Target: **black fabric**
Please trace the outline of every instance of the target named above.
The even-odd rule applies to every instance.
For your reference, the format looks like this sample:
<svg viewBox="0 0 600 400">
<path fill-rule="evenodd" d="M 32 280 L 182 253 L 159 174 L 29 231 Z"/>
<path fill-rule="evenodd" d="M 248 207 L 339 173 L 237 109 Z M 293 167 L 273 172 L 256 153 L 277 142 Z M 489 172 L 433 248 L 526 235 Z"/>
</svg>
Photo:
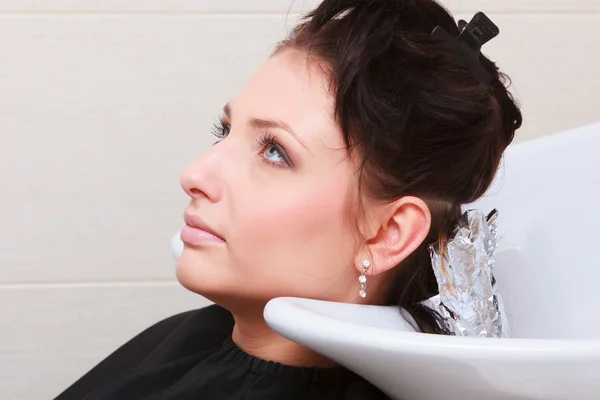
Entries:
<svg viewBox="0 0 600 400">
<path fill-rule="evenodd" d="M 56 398 L 55 400 L 168 400 L 172 399 L 219 400 L 281 400 L 319 399 L 368 400 L 388 399 L 380 391 L 355 374 L 344 368 L 306 368 L 289 366 L 251 356 L 235 345 L 231 338 L 234 322 L 231 314 L 220 306 L 213 305 L 208 307 L 175 315 L 162 321 L 147 329 L 118 349 Z"/>
</svg>

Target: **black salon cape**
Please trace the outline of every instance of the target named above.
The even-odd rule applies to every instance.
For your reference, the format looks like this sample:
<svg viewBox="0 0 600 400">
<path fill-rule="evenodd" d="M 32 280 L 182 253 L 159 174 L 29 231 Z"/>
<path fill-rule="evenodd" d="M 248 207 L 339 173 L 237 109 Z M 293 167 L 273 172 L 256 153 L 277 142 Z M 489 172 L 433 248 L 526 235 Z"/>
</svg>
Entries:
<svg viewBox="0 0 600 400">
<path fill-rule="evenodd" d="M 56 400 L 168 400 L 172 399 L 217 400 L 316 400 L 320 399 L 369 400 L 388 399 L 382 393 L 357 375 L 341 367 L 327 369 L 294 367 L 253 357 L 236 346 L 231 338 L 233 323 L 232 315 L 222 307 L 213 305 L 208 307 L 175 315 L 162 321 L 147 329 L 118 349 L 56 398 Z"/>
</svg>

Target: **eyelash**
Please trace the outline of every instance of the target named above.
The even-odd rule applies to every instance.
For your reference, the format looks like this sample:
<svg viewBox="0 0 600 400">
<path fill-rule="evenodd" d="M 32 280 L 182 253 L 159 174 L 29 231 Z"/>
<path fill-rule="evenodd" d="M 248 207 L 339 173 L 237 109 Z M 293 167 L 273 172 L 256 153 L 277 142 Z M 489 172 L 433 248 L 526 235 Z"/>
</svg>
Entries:
<svg viewBox="0 0 600 400">
<path fill-rule="evenodd" d="M 229 125 L 225 124 L 225 123 L 221 117 L 218 117 L 218 122 L 214 123 L 211 132 L 214 136 L 218 138 L 217 142 L 213 143 L 215 144 L 219 142 L 225 138 L 229 133 L 230 132 L 224 133 L 224 129 L 230 129 Z"/>
<path fill-rule="evenodd" d="M 275 167 L 282 168 L 288 167 L 292 165 L 291 161 L 283 148 L 277 141 L 276 136 L 266 131 L 257 141 L 258 146 L 262 153 L 266 147 L 270 146 L 274 147 L 284 161 L 281 163 L 271 161 L 266 158 L 261 156 L 261 159 L 265 162 Z M 229 135 L 230 127 L 229 125 L 225 123 L 221 117 L 219 117 L 218 122 L 214 123 L 211 133 L 219 139 L 212 145 L 219 143 Z M 227 130 L 227 132 L 223 131 Z"/>
</svg>

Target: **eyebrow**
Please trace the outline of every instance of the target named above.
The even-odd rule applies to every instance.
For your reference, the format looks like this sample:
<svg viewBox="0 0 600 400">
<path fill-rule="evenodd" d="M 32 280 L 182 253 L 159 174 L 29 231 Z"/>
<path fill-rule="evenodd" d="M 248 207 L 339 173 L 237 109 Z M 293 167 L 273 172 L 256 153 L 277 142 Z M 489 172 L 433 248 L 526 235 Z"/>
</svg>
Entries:
<svg viewBox="0 0 600 400">
<path fill-rule="evenodd" d="M 259 118 L 250 118 L 250 126 L 256 129 L 269 129 L 277 128 L 285 130 L 299 142 L 301 146 L 308 150 L 307 146 L 302 142 L 297 134 L 293 131 L 289 125 L 282 121 L 270 120 L 263 119 Z M 230 121 L 231 119 L 231 108 L 229 103 L 224 106 L 223 111 Z"/>
</svg>

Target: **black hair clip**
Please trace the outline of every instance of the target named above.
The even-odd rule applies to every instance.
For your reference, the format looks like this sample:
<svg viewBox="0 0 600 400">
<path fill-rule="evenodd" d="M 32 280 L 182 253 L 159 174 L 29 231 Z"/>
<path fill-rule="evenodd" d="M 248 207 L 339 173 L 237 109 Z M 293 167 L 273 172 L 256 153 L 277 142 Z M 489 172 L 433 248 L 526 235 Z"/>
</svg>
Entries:
<svg viewBox="0 0 600 400">
<path fill-rule="evenodd" d="M 454 46 L 467 68 L 484 83 L 490 83 L 491 76 L 480 63 L 479 58 L 481 47 L 499 34 L 499 28 L 482 12 L 478 12 L 469 23 L 463 20 L 458 21 L 458 26 L 461 32 L 458 37 L 452 37 L 442 26 L 436 26 L 432 32 L 432 35 L 441 38 Z"/>
</svg>

